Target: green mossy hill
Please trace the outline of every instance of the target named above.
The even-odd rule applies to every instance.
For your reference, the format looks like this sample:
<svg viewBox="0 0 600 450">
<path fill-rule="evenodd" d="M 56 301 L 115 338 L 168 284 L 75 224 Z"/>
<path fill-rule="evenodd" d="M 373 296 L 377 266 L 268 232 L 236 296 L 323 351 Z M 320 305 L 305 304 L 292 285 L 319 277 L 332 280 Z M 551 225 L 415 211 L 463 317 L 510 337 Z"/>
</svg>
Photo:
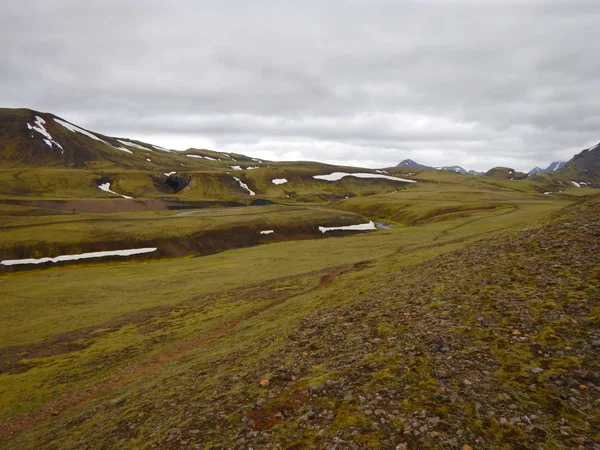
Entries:
<svg viewBox="0 0 600 450">
<path fill-rule="evenodd" d="M 485 176 L 495 178 L 502 179 L 519 180 L 527 178 L 527 173 L 519 172 L 511 168 L 501 167 L 496 167 L 489 170 L 485 173 Z"/>
</svg>

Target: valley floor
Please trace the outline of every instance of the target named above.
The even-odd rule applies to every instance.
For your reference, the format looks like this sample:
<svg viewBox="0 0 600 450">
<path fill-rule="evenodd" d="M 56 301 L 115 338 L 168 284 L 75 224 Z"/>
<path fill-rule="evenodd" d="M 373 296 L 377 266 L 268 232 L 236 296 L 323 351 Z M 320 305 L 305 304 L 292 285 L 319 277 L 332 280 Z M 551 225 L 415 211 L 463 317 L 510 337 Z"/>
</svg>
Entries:
<svg viewBox="0 0 600 450">
<path fill-rule="evenodd" d="M 600 260 L 600 198 L 596 195 L 564 208 L 568 202 L 542 202 L 475 211 L 445 220 L 340 238 L 273 243 L 201 257 L 69 266 L 6 274 L 0 277 L 0 343 L 0 441 L 3 448 L 82 449 L 146 448 L 286 448 L 390 448 L 520 448 L 525 449 L 600 448 Z"/>
</svg>

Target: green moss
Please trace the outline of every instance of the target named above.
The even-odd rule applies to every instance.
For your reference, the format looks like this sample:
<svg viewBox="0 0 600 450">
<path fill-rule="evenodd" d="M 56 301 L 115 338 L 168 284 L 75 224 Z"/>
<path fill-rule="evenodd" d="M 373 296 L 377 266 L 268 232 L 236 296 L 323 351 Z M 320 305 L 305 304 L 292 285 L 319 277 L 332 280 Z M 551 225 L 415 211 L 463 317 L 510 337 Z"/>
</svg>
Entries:
<svg viewBox="0 0 600 450">
<path fill-rule="evenodd" d="M 369 422 L 368 420 L 357 406 L 348 402 L 345 402 L 336 408 L 336 415 L 332 427 L 332 431 L 342 430 L 353 427 L 364 427 L 368 426 Z"/>
</svg>

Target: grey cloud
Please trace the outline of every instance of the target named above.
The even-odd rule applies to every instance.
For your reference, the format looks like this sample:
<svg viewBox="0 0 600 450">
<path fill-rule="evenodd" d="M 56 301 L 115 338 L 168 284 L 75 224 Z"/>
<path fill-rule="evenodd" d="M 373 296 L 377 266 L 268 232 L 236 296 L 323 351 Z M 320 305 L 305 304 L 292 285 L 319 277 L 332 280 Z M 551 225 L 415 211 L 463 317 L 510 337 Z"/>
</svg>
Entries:
<svg viewBox="0 0 600 450">
<path fill-rule="evenodd" d="M 481 169 L 502 163 L 523 170 L 557 159 L 568 159 L 575 150 L 599 140 L 600 42 L 595 38 L 600 9 L 597 0 L 545 1 L 538 0 L 384 1 L 277 2 L 206 1 L 110 0 L 57 0 L 52 2 L 27 0 L 4 5 L 0 20 L 0 38 L 9 44 L 0 48 L 0 102 L 2 106 L 27 107 L 53 112 L 90 129 L 113 135 L 173 138 L 173 142 L 210 140 L 221 150 L 232 149 L 245 153 L 257 153 L 341 162 L 349 159 L 369 166 L 388 165 L 408 157 L 433 165 L 458 164 Z"/>
</svg>

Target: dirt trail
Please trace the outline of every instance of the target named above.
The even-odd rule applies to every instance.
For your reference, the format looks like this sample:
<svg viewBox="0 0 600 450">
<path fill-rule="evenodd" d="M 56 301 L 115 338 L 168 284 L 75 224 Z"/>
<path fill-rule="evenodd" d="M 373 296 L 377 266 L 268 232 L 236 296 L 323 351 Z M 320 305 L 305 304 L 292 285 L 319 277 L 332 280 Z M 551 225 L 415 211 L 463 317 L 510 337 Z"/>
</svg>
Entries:
<svg viewBox="0 0 600 450">
<path fill-rule="evenodd" d="M 0 422 L 0 440 L 4 441 L 13 437 L 18 433 L 48 421 L 108 391 L 119 388 L 137 379 L 156 371 L 166 363 L 180 360 L 197 348 L 207 345 L 225 336 L 238 325 L 296 297 L 310 293 L 329 285 L 339 276 L 352 271 L 361 271 L 374 261 L 363 261 L 358 263 L 335 267 L 321 277 L 317 285 L 292 295 L 275 300 L 264 306 L 248 312 L 216 328 L 206 336 L 186 342 L 154 356 L 148 360 L 134 366 L 118 370 L 101 381 L 83 388 L 76 392 L 65 394 L 34 411 L 22 414 L 4 422 Z"/>
</svg>

